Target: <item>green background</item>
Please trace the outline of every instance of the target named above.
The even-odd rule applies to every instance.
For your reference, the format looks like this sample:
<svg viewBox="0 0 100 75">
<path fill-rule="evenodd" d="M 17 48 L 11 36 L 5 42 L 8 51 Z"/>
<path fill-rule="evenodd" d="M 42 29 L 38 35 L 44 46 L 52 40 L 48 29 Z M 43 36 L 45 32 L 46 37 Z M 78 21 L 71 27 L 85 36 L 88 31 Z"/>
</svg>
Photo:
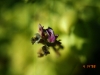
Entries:
<svg viewBox="0 0 100 75">
<path fill-rule="evenodd" d="M 99 62 L 100 56 L 99 57 L 100 49 L 100 1 L 98 0 L 8 0 L 1 0 L 0 3 L 0 75 L 87 75 L 85 74 L 92 75 L 100 75 L 100 66 Z M 45 56 L 41 58 L 37 58 L 38 54 L 37 53 L 42 46 L 41 44 L 36 44 L 32 45 L 31 40 L 31 39 L 34 35 L 34 34 L 38 32 L 38 25 L 39 23 L 44 26 L 44 28 L 50 27 L 54 30 L 55 34 L 59 35 L 58 39 L 61 39 L 62 44 L 64 47 L 64 49 L 60 50 L 61 56 L 57 56 L 57 54 L 50 47 L 50 55 Z M 91 69 L 83 68 L 83 65 L 91 65 L 96 65 L 96 69 Z"/>
</svg>

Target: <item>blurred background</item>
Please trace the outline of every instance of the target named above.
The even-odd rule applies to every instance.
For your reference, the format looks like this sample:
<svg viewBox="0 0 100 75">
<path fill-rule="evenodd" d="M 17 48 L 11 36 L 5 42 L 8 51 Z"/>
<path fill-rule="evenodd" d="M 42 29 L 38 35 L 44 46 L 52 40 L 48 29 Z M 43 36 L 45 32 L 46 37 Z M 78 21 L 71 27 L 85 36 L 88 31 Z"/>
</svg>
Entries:
<svg viewBox="0 0 100 75">
<path fill-rule="evenodd" d="M 89 75 L 100 75 L 100 60 L 99 62 L 100 56 L 99 57 L 100 50 L 100 1 L 98 0 L 8 0 L 0 0 L 0 75 L 84 75 L 88 74 Z M 49 25 L 49 27 L 53 28 L 54 32 L 59 35 L 59 39 L 61 39 L 62 44 L 64 47 L 64 49 L 60 50 L 61 55 L 59 58 L 57 55 L 50 47 L 50 55 L 45 56 L 41 58 L 38 58 L 37 51 L 43 46 L 40 44 L 36 44 L 32 45 L 31 40 L 31 39 L 34 35 L 34 34 L 38 32 L 38 25 L 39 23 L 43 25 L 46 29 Z M 91 69 L 83 68 L 83 65 L 96 65 L 96 69 Z"/>
</svg>

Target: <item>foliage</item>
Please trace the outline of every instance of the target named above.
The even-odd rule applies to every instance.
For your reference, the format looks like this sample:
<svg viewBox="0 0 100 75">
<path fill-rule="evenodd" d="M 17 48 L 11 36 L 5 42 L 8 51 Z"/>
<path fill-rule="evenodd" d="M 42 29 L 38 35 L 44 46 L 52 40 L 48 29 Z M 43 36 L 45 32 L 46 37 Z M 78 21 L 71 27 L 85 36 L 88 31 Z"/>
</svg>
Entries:
<svg viewBox="0 0 100 75">
<path fill-rule="evenodd" d="M 100 21 L 99 23 L 100 17 L 100 1 L 98 0 L 69 0 L 48 0 L 20 0 L 1 0 L 0 3 L 0 75 L 51 75 L 84 75 L 88 74 L 95 75 L 100 75 L 99 70 L 100 65 L 98 60 L 100 56 L 99 57 L 100 49 L 100 39 L 99 41 L 100 35 Z M 50 29 L 52 31 L 54 31 L 53 35 L 53 41 L 50 40 L 50 39 L 51 37 L 49 33 L 49 30 L 48 31 L 47 35 L 50 37 L 49 39 L 49 43 L 48 45 L 51 44 L 53 45 L 51 46 L 53 47 L 49 47 L 49 50 L 50 55 L 46 55 L 48 56 L 42 58 L 38 58 L 36 52 L 41 48 L 39 47 L 46 48 L 47 50 L 47 45 L 46 45 L 42 44 L 38 44 L 31 45 L 31 41 L 30 39 L 34 36 L 38 29 L 38 24 L 40 23 L 41 24 L 48 29 Z M 97 68 L 95 69 L 85 69 L 84 71 L 83 64 L 96 64 Z M 62 48 L 61 49 L 58 54 L 61 53 L 61 56 L 56 55 L 55 50 L 59 48 L 60 47 Z M 54 33 L 59 35 L 60 36 L 56 39 L 61 39 L 61 41 L 55 39 L 56 35 L 54 35 Z M 57 46 L 55 46 L 54 42 L 58 42 L 60 44 Z M 52 29 L 48 28 L 46 27 L 51 27 Z M 50 43 L 50 41 L 54 43 L 53 44 L 52 43 Z M 40 34 L 39 32 L 39 36 L 40 38 Z M 38 36 L 38 34 L 35 35 Z M 64 46 L 64 48 L 61 47 Z"/>
</svg>

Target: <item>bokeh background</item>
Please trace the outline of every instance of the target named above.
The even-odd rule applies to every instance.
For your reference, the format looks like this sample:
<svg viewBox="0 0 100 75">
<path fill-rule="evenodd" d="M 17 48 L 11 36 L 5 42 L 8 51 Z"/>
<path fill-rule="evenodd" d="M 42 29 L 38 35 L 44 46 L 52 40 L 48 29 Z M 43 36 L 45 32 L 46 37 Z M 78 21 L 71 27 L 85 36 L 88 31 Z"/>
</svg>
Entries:
<svg viewBox="0 0 100 75">
<path fill-rule="evenodd" d="M 100 56 L 99 57 L 100 49 L 100 1 L 98 0 L 0 0 L 0 75 L 87 75 L 85 74 L 92 75 L 100 75 L 100 60 L 99 62 Z M 62 44 L 64 47 L 64 49 L 60 50 L 61 56 L 57 56 L 57 54 L 50 47 L 50 55 L 42 57 L 43 58 L 38 58 L 37 51 L 43 46 L 40 44 L 36 44 L 32 45 L 31 40 L 31 39 L 34 35 L 34 34 L 38 32 L 38 25 L 39 23 L 43 25 L 46 29 L 49 25 L 49 27 L 53 28 L 54 32 L 59 35 L 59 39 L 61 39 Z M 89 64 L 93 65 L 92 64 L 96 65 L 96 69 L 89 69 L 83 68 L 84 63 L 85 65 Z"/>
</svg>

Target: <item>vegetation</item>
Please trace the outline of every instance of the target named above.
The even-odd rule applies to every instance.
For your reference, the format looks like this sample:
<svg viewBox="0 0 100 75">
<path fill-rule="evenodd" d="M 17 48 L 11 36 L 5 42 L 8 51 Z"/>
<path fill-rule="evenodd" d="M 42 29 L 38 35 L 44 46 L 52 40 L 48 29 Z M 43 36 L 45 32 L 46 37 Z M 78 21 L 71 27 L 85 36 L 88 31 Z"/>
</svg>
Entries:
<svg viewBox="0 0 100 75">
<path fill-rule="evenodd" d="M 0 75 L 87 75 L 85 74 L 94 75 L 100 75 L 99 68 L 100 70 L 99 52 L 100 54 L 100 5 L 100 1 L 98 0 L 42 0 L 8 0 L 1 0 L 0 3 Z M 39 58 L 37 57 L 37 53 L 39 49 L 44 45 L 40 44 L 36 44 L 32 45 L 31 40 L 32 36 L 33 38 L 36 32 L 37 34 L 38 26 L 40 24 L 46 28 L 50 27 L 54 30 L 55 34 L 59 35 L 58 39 L 60 39 L 61 44 L 65 47 L 58 52 L 62 55 L 60 55 L 52 49 L 52 47 L 49 48 L 50 53 L 46 56 Z M 90 65 L 88 64 L 95 65 L 96 65 L 96 69 L 89 69 L 83 68 L 83 65 Z M 58 48 L 58 46 L 55 47 Z"/>
</svg>

